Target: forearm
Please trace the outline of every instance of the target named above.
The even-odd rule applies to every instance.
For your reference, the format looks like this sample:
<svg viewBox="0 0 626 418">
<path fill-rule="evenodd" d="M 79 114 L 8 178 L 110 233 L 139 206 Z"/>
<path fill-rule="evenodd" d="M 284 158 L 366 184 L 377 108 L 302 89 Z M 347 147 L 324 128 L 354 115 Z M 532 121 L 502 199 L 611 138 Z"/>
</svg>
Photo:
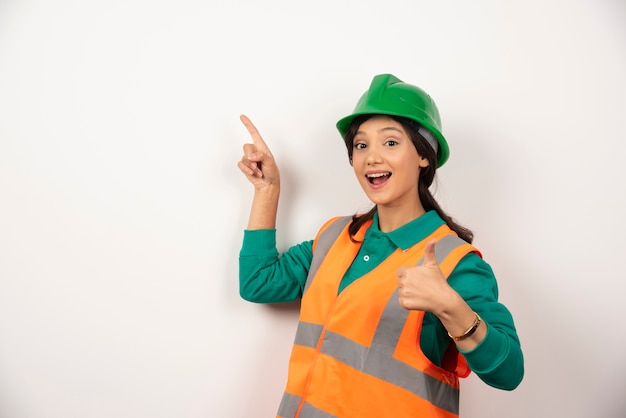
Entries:
<svg viewBox="0 0 626 418">
<path fill-rule="evenodd" d="M 511 314 L 506 307 L 498 302 L 497 282 L 490 266 L 474 253 L 467 254 L 456 266 L 446 281 L 439 267 L 434 252 L 434 241 L 430 241 L 425 247 L 423 264 L 411 267 L 401 267 L 397 270 L 399 302 L 404 308 L 426 311 L 437 317 L 440 328 L 437 338 L 426 341 L 424 353 L 431 353 L 429 358 L 439 361 L 445 356 L 451 340 L 446 336 L 451 336 L 458 350 L 463 354 L 470 368 L 484 381 L 492 386 L 509 390 L 513 389 L 521 382 L 524 373 L 522 352 Z"/>
<path fill-rule="evenodd" d="M 510 329 L 504 324 L 496 321 L 493 325 L 481 318 L 479 325 L 471 335 L 459 341 L 455 341 L 458 349 L 464 356 L 471 370 L 484 382 L 496 388 L 507 390 L 515 389 L 522 380 L 524 372 L 523 357 L 518 339 L 514 329 Z M 474 310 L 462 300 L 452 311 L 438 316 L 442 324 L 449 334 L 453 336 L 462 336 L 472 325 L 476 317 Z M 505 318 L 504 312 L 500 312 L 498 316 Z M 483 316 L 489 317 L 489 313 L 485 312 Z"/>
<path fill-rule="evenodd" d="M 449 331 L 453 336 L 461 335 L 473 322 L 474 313 L 467 313 L 469 309 L 479 314 L 482 319 L 482 324 L 476 331 L 474 338 L 469 338 L 463 343 L 457 341 L 457 347 L 463 355 L 471 369 L 485 382 L 494 387 L 507 390 L 511 390 L 518 386 L 523 378 L 524 372 L 524 363 L 522 351 L 512 315 L 504 305 L 498 302 L 498 293 L 496 280 L 490 267 L 475 254 L 470 254 L 458 264 L 455 270 L 448 279 L 448 283 L 463 300 L 466 304 L 465 311 L 466 316 L 460 321 L 470 321 L 461 323 L 460 333 L 449 324 Z"/>
<path fill-rule="evenodd" d="M 280 187 L 277 183 L 276 185 L 270 185 L 260 190 L 255 190 L 250 212 L 247 228 L 249 230 L 268 229 L 275 229 L 280 191 Z"/>
</svg>

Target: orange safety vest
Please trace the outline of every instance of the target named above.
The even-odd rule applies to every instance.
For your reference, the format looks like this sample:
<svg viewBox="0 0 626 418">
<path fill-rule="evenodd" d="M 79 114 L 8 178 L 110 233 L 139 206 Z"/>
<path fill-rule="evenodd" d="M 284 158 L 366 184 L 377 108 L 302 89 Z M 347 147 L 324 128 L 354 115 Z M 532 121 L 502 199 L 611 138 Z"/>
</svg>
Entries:
<svg viewBox="0 0 626 418">
<path fill-rule="evenodd" d="M 278 418 L 311 418 L 458 417 L 459 401 L 459 377 L 465 377 L 470 373 L 467 364 L 453 344 L 444 357 L 444 366 L 440 367 L 432 363 L 420 349 L 420 334 L 424 312 L 406 310 L 398 304 L 396 269 L 400 266 L 422 263 L 425 244 L 434 238 L 438 240 L 435 249 L 436 258 L 446 279 L 459 261 L 471 251 L 478 252 L 473 246 L 462 240 L 446 225 L 442 225 L 426 238 L 405 251 L 398 249 L 373 270 L 351 284 L 338 294 L 339 284 L 358 253 L 360 245 L 350 239 L 348 228 L 351 217 L 333 218 L 325 224 L 317 235 L 313 247 L 314 255 L 302 298 L 300 318 L 289 365 L 288 381 L 278 412 Z M 361 241 L 371 221 L 357 233 L 356 241 Z"/>
</svg>

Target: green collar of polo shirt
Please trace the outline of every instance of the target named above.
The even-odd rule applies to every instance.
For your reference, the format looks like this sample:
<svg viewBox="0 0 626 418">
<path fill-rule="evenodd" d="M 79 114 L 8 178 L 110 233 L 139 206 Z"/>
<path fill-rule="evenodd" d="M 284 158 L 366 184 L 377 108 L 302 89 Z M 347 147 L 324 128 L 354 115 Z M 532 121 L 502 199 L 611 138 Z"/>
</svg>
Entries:
<svg viewBox="0 0 626 418">
<path fill-rule="evenodd" d="M 386 235 L 399 249 L 406 250 L 419 242 L 423 240 L 435 230 L 445 223 L 435 211 L 431 210 L 414 220 L 393 231 L 386 233 L 380 231 L 379 224 L 378 213 L 375 213 L 371 228 L 375 228 L 376 232 Z"/>
</svg>

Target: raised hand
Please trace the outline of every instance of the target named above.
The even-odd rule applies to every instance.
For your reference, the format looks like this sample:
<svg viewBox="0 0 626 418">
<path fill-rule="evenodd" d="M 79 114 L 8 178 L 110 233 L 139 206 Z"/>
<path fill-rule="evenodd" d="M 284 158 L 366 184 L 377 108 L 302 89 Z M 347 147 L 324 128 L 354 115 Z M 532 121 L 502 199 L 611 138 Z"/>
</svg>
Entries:
<svg viewBox="0 0 626 418">
<path fill-rule="evenodd" d="M 272 154 L 257 129 L 247 116 L 241 114 L 240 118 L 250 135 L 253 142 L 245 144 L 243 147 L 244 154 L 242 158 L 238 163 L 238 167 L 242 172 L 255 187 L 257 191 L 265 190 L 270 186 L 278 186 L 280 182 L 280 178 L 279 171 Z"/>
<path fill-rule="evenodd" d="M 421 265 L 409 267 L 401 267 L 397 270 L 399 295 L 399 304 L 406 309 L 413 310 L 421 310 L 431 312 L 437 315 L 444 310 L 449 303 L 453 303 L 456 292 L 449 286 L 438 265 L 435 254 L 435 248 L 436 240 L 432 240 L 426 244 L 423 262 Z"/>
<path fill-rule="evenodd" d="M 243 146 L 244 155 L 238 163 L 238 167 L 242 172 L 255 187 L 255 191 L 250 213 L 247 229 L 251 230 L 275 228 L 280 190 L 280 174 L 272 154 L 255 126 L 244 114 L 239 117 L 252 138 L 253 143 L 248 143 Z"/>
</svg>

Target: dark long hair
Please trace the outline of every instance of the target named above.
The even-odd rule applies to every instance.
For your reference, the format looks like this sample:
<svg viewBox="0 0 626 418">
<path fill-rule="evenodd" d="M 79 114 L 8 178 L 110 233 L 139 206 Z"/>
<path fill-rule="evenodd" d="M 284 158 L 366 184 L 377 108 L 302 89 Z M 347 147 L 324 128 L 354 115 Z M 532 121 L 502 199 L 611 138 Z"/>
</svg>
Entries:
<svg viewBox="0 0 626 418">
<path fill-rule="evenodd" d="M 435 177 L 437 164 L 437 156 L 435 150 L 431 147 L 423 136 L 419 132 L 420 125 L 416 122 L 407 118 L 395 116 L 389 116 L 394 120 L 401 124 L 406 132 L 410 137 L 419 155 L 428 159 L 429 163 L 427 167 L 421 169 L 418 184 L 418 194 L 422 205 L 426 211 L 435 210 L 438 214 L 455 233 L 466 242 L 471 243 L 473 239 L 473 232 L 467 228 L 459 224 L 451 217 L 445 213 L 433 196 L 429 189 Z M 345 137 L 345 145 L 346 145 L 350 162 L 352 165 L 353 142 L 357 132 L 361 124 L 374 115 L 361 115 L 353 120 Z M 377 211 L 377 206 L 374 206 L 371 210 L 364 214 L 360 215 L 354 215 L 349 228 L 350 235 L 352 240 L 362 225 L 371 219 Z"/>
</svg>

